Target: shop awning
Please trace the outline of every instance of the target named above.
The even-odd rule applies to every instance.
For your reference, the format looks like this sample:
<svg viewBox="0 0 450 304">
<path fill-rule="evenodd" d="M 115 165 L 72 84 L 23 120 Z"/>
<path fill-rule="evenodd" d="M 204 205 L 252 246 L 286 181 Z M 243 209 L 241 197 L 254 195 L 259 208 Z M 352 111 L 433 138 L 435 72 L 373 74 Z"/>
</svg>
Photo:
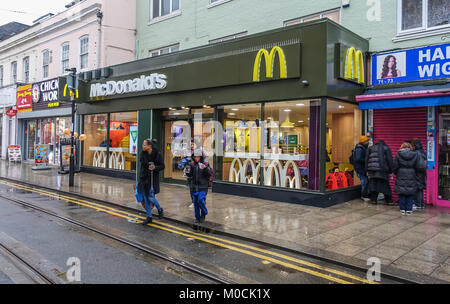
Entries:
<svg viewBox="0 0 450 304">
<path fill-rule="evenodd" d="M 450 105 L 450 83 L 442 85 L 426 86 L 418 86 L 398 88 L 388 89 L 369 89 L 362 95 L 356 97 L 356 99 L 359 103 L 360 110 L 375 109 L 404 108 L 415 107 Z"/>
</svg>

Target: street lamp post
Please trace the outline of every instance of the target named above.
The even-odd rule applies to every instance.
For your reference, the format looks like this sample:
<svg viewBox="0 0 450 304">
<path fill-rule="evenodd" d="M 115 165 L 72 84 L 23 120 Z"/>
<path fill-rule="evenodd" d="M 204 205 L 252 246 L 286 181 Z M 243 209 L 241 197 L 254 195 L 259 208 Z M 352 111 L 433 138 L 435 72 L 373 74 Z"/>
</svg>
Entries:
<svg viewBox="0 0 450 304">
<path fill-rule="evenodd" d="M 70 68 L 72 69 L 67 69 L 65 70 L 71 72 L 71 74 L 66 78 L 71 81 L 67 81 L 68 87 L 70 90 L 70 97 L 72 109 L 72 117 L 71 140 L 71 150 L 70 156 L 69 179 L 69 187 L 73 187 L 74 185 L 75 161 L 74 163 L 75 145 L 74 131 L 75 125 L 75 95 L 77 87 L 76 80 L 76 75 L 77 69 L 75 68 Z"/>
</svg>

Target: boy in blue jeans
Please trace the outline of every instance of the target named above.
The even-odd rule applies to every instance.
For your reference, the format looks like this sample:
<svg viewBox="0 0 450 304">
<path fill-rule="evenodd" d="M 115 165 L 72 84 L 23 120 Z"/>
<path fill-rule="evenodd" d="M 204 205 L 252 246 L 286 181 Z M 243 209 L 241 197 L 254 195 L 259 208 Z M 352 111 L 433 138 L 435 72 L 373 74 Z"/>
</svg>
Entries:
<svg viewBox="0 0 450 304">
<path fill-rule="evenodd" d="M 203 154 L 201 150 L 195 150 L 194 153 L 193 162 L 189 163 L 189 168 L 186 173 L 190 180 L 190 190 L 191 190 L 194 208 L 195 213 L 196 223 L 203 223 L 208 212 L 206 206 L 206 196 L 208 191 L 209 181 L 211 173 L 211 170 L 208 164 L 204 162 Z"/>
</svg>

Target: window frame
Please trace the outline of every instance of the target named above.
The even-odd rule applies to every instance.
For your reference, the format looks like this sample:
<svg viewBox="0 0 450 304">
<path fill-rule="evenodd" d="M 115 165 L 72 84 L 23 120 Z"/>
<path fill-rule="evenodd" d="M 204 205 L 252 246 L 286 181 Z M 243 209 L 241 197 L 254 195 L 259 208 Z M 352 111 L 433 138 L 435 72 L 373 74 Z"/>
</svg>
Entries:
<svg viewBox="0 0 450 304">
<path fill-rule="evenodd" d="M 68 42 L 63 42 L 65 43 L 61 44 L 61 74 L 64 75 L 68 74 L 70 72 L 65 71 L 64 62 L 67 61 L 68 65 L 67 64 L 67 68 L 69 68 L 70 62 L 70 43 Z M 66 47 L 68 47 L 67 55 L 67 59 L 64 58 L 64 47 L 68 46 Z"/>
<path fill-rule="evenodd" d="M 211 8 L 227 3 L 233 0 L 209 0 L 209 5 L 207 7 L 208 9 Z"/>
<path fill-rule="evenodd" d="M 4 69 L 3 65 L 0 65 L 0 88 L 3 87 L 4 77 Z"/>
<path fill-rule="evenodd" d="M 210 40 L 209 39 L 209 44 L 219 43 L 236 39 L 244 37 L 248 35 L 248 31 L 245 31 L 241 32 L 234 34 L 218 38 Z"/>
<path fill-rule="evenodd" d="M 402 30 L 403 4 L 403 0 L 397 0 L 397 35 L 399 36 L 418 33 L 425 32 L 429 32 L 446 28 L 450 28 L 450 24 L 443 25 L 430 27 L 428 25 L 428 4 L 429 0 L 422 0 L 422 26 L 412 29 Z"/>
<path fill-rule="evenodd" d="M 17 61 L 13 61 L 12 63 L 11 61 L 11 80 L 12 84 L 18 83 L 17 82 Z"/>
<path fill-rule="evenodd" d="M 181 0 L 179 0 L 178 8 L 177 10 L 173 10 L 173 0 L 170 0 L 170 13 L 169 13 L 165 15 L 161 15 L 162 13 L 162 5 L 161 5 L 163 0 L 149 0 L 150 7 L 149 14 L 150 12 L 149 19 L 149 24 L 155 23 L 181 15 Z M 159 1 L 159 13 L 157 17 L 153 17 L 153 5 L 154 1 Z"/>
<path fill-rule="evenodd" d="M 25 83 L 29 83 L 30 81 L 30 58 L 31 57 L 27 56 L 23 58 L 23 79 Z"/>
<path fill-rule="evenodd" d="M 332 13 L 339 13 L 339 24 L 341 24 L 342 19 L 342 15 L 341 8 L 339 7 L 337 8 L 336 8 L 308 15 L 287 20 L 283 22 L 283 26 L 285 27 L 292 26 L 298 24 L 304 23 L 305 21 L 304 20 L 316 17 L 319 17 L 318 20 L 325 18 L 327 18 L 323 16 Z M 310 21 L 306 21 L 307 22 L 309 22 Z"/>
<path fill-rule="evenodd" d="M 80 71 L 85 71 L 89 69 L 89 43 L 90 39 L 89 35 L 84 35 L 79 38 L 79 46 L 78 50 L 79 54 L 78 59 L 78 66 Z M 87 44 L 86 53 L 82 53 L 83 40 L 87 39 Z M 82 56 L 87 56 L 86 68 L 85 66 L 83 69 L 82 64 Z"/>
<path fill-rule="evenodd" d="M 176 43 L 178 44 L 174 44 L 162 47 L 155 49 L 149 50 L 148 53 L 148 58 L 153 58 L 158 57 L 162 55 L 165 55 L 177 52 L 180 50 L 180 43 Z M 169 53 L 163 54 L 161 54 L 161 50 L 162 51 L 166 49 L 169 49 Z M 157 52 L 158 52 L 158 55 L 153 56 L 150 54 Z M 175 47 L 179 48 L 175 51 L 174 51 L 171 49 Z"/>
<path fill-rule="evenodd" d="M 43 79 L 47 79 L 49 77 L 49 73 L 50 57 L 50 51 L 47 49 L 42 51 L 42 77 Z M 48 54 L 48 60 L 47 64 L 45 64 L 45 54 Z M 45 72 L 47 72 L 47 75 L 45 75 Z"/>
</svg>

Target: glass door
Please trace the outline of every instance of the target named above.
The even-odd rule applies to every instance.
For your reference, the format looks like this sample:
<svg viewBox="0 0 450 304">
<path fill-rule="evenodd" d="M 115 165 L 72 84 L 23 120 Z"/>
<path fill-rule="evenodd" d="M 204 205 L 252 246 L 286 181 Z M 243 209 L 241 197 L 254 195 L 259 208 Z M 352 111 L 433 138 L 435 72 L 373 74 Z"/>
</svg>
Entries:
<svg viewBox="0 0 450 304">
<path fill-rule="evenodd" d="M 443 200 L 450 201 L 450 113 L 440 113 L 439 116 L 439 143 L 438 141 L 439 169 L 438 196 L 439 200 Z"/>
<path fill-rule="evenodd" d="M 26 159 L 29 160 L 34 160 L 34 146 L 36 142 L 36 130 L 37 124 L 36 120 L 30 120 L 32 121 L 27 121 L 26 126 L 26 133 L 27 131 L 26 138 Z"/>
<path fill-rule="evenodd" d="M 55 161 L 55 143 L 56 139 L 55 134 L 56 132 L 54 120 L 53 118 L 47 118 L 42 120 L 40 125 L 41 127 L 40 141 L 39 144 L 48 144 L 50 149 L 49 158 L 49 163 L 54 165 Z"/>
</svg>

